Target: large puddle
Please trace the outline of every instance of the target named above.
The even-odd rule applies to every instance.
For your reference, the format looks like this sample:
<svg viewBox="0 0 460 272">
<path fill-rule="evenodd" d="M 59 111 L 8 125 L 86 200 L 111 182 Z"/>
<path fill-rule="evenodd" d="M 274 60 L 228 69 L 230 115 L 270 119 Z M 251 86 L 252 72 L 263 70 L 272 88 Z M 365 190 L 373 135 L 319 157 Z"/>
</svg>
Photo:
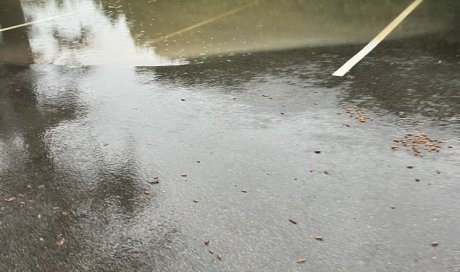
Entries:
<svg viewBox="0 0 460 272">
<path fill-rule="evenodd" d="M 342 79 L 330 75 L 382 29 L 409 4 L 408 0 L 259 0 L 213 0 L 0 0 L 0 28 L 38 21 L 42 22 L 0 33 L 0 271 L 211 271 L 231 272 L 238 271 L 454 271 L 460 265 L 460 197 L 460 114 L 460 51 L 458 19 L 459 0 L 427 0 L 385 41 Z M 407 134 L 443 141 L 440 152 L 427 152 L 415 157 L 415 150 L 391 149 L 395 141 L 414 139 Z"/>
<path fill-rule="evenodd" d="M 116 1 L 104 0 L 44 0 L 40 1 L 20 0 L 5 0 L 0 2 L 0 27 L 4 28 L 29 22 L 42 21 L 32 25 L 0 33 L 0 63 L 44 63 L 62 65 L 104 65 L 111 64 L 161 66 L 183 64 L 187 59 L 200 57 L 317 46 L 363 43 L 369 41 L 411 2 L 407 0 L 366 1 L 360 0 L 339 1 L 333 0 L 239 0 L 217 1 L 200 0 L 188 1 L 144 0 L 140 1 L 120 0 Z M 439 1 L 427 1 L 389 38 L 399 38 L 442 30 L 451 27 L 455 12 L 449 9 L 449 0 Z M 445 2 L 442 6 L 437 2 Z"/>
</svg>

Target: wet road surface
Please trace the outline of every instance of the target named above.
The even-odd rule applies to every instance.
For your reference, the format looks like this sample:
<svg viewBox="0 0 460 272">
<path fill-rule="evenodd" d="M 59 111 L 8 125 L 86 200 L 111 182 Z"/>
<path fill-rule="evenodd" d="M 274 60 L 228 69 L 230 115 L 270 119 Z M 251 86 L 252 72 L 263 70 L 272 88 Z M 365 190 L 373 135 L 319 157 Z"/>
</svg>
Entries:
<svg viewBox="0 0 460 272">
<path fill-rule="evenodd" d="M 186 5 L 180 1 L 169 5 L 160 0 L 145 3 L 125 1 L 5 1 L 0 5 L 1 28 L 72 11 L 68 17 L 2 33 L 0 49 L 0 155 L 0 271 L 460 271 L 460 156 L 460 79 L 460 45 L 456 1 L 426 1 L 396 32 L 342 79 L 330 76 L 410 2 L 383 0 L 378 13 L 372 4 L 356 1 L 314 18 L 308 6 L 330 11 L 334 1 L 322 1 L 322 7 L 314 1 L 269 1 L 275 8 L 261 2 L 256 15 L 247 19 L 246 10 L 196 29 L 197 35 L 181 34 L 172 46 L 149 42 L 250 2 L 244 0 L 215 4 L 204 1 Z M 409 134 L 425 134 L 431 139 L 442 141 L 439 153 L 424 150 L 430 142 L 408 144 L 409 151 L 394 141 L 404 139 Z M 346 34 L 368 19 L 372 22 L 354 36 Z M 336 31 L 349 18 L 360 18 Z M 179 10 L 188 16 L 177 18 L 172 15 Z M 290 14 L 284 25 L 276 23 Z M 162 22 L 151 25 L 150 18 Z M 335 21 L 336 14 L 346 14 Z M 300 27 L 312 21 L 311 27 Z"/>
</svg>

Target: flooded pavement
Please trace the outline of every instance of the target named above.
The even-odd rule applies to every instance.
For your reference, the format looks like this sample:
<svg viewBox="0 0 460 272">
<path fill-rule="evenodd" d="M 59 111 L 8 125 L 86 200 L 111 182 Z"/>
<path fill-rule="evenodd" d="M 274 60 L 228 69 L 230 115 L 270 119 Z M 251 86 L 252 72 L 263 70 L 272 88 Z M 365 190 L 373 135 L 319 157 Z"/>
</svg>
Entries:
<svg viewBox="0 0 460 272">
<path fill-rule="evenodd" d="M 107 0 L 93 1 L 89 0 L 69 1 L 22 1 L 4 0 L 0 5 L 0 24 L 2 28 L 27 22 L 42 21 L 29 27 L 3 33 L 3 43 L 0 58 L 4 63 L 23 63 L 52 64 L 72 66 L 85 65 L 131 65 L 164 66 L 182 64 L 190 58 L 306 47 L 345 44 L 353 44 L 367 42 L 405 8 L 411 1 L 391 0 L 383 1 L 377 6 L 370 1 L 355 0 L 342 3 L 332 0 L 323 1 L 311 0 L 290 0 L 286 1 L 270 0 L 249 1 L 245 0 L 218 1 L 196 0 L 192 2 L 183 0 L 174 2 L 162 0 L 150 1 Z M 458 8 L 455 0 L 429 1 L 390 38 L 399 38 L 446 31 L 452 27 Z"/>
<path fill-rule="evenodd" d="M 0 271 L 460 271 L 460 178 L 460 79 L 459 4 L 455 1 L 425 1 L 404 24 L 344 78 L 330 76 L 411 1 L 352 1 L 339 5 L 333 1 L 213 1 L 11 1 L 0 1 L 0 28 L 60 15 L 64 17 L 0 33 Z M 419 139 L 404 148 L 403 139 Z M 441 140 L 439 152 L 431 140 Z"/>
</svg>

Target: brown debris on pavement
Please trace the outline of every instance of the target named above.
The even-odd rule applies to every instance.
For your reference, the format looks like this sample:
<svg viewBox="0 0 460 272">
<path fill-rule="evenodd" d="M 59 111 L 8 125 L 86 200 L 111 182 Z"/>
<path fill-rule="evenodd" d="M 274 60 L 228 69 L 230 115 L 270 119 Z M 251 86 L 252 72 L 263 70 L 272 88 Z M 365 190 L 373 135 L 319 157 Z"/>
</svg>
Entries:
<svg viewBox="0 0 460 272">
<path fill-rule="evenodd" d="M 357 119 L 362 123 L 364 123 L 368 121 L 372 121 L 373 119 L 366 116 L 364 112 L 365 110 L 362 108 L 361 108 L 354 106 L 350 106 L 345 109 L 346 113 L 348 113 L 350 117 L 353 117 Z"/>
<path fill-rule="evenodd" d="M 405 135 L 403 139 L 397 139 L 393 141 L 392 149 L 397 151 L 400 147 L 405 149 L 408 151 L 412 151 L 415 156 L 422 156 L 424 152 L 434 152 L 438 153 L 441 149 L 441 145 L 443 142 L 429 138 L 424 134 L 412 134 L 410 133 Z"/>
</svg>

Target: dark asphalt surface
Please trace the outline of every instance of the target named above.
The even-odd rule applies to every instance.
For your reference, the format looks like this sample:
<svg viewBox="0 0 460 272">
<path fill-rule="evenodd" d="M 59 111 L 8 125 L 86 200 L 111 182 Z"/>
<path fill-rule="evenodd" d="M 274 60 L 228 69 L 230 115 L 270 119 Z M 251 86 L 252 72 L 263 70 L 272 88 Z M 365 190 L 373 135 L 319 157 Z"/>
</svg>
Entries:
<svg viewBox="0 0 460 272">
<path fill-rule="evenodd" d="M 460 77 L 460 38 L 455 19 L 442 31 L 386 40 L 344 78 L 335 78 L 330 75 L 364 45 L 350 44 L 214 56 L 189 58 L 179 66 L 55 65 L 40 61 L 35 64 L 13 63 L 5 56 L 0 70 L 0 271 L 384 271 L 460 271 Z M 440 152 L 421 152 L 422 157 L 401 148 L 393 150 L 394 141 L 408 134 L 426 134 L 429 138 L 442 141 Z M 360 108 L 366 118 L 364 123 L 347 113 Z M 426 15 L 432 1 L 417 12 Z M 36 60 L 51 59 L 43 55 L 36 55 Z M 32 39 L 29 50 L 37 50 Z"/>
</svg>

